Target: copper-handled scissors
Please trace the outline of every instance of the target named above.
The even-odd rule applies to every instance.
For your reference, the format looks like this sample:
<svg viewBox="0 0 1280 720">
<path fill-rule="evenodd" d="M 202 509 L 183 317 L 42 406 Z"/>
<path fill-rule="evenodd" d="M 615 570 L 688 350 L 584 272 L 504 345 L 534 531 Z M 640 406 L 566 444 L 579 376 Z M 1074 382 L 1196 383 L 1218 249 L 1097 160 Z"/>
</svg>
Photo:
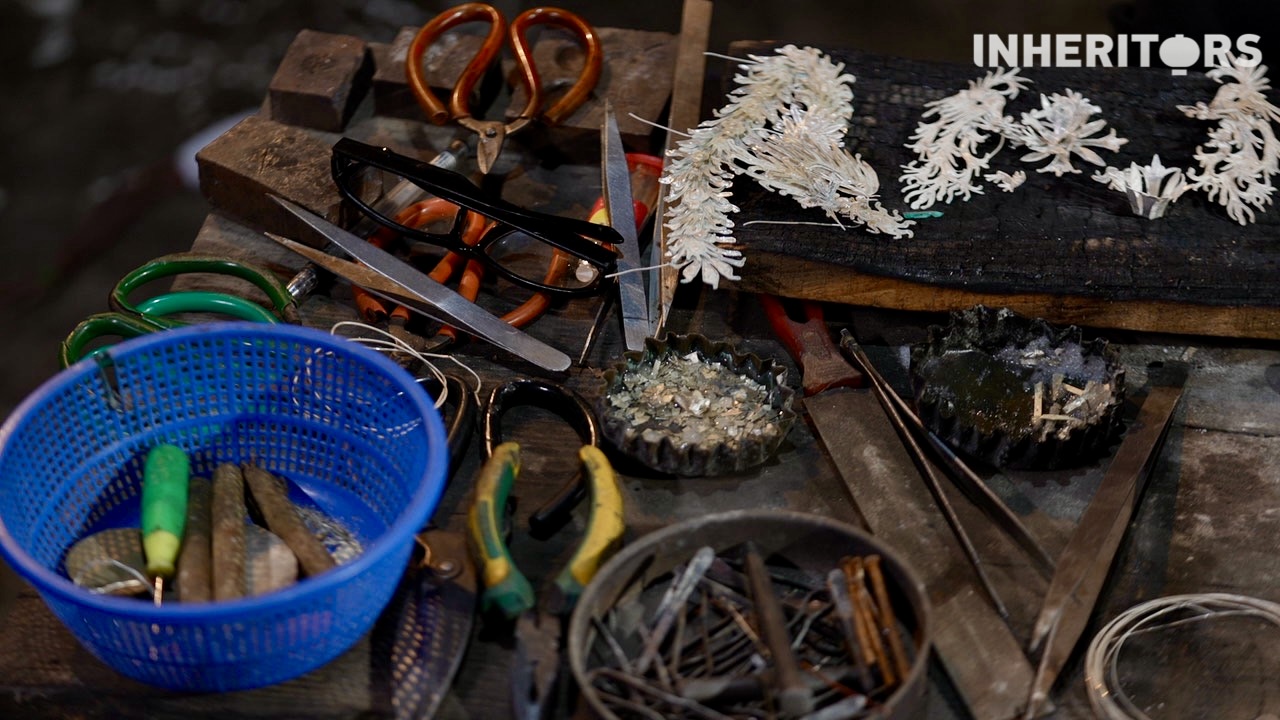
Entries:
<svg viewBox="0 0 1280 720">
<path fill-rule="evenodd" d="M 421 28 L 411 43 L 406 60 L 406 72 L 410 88 L 431 122 L 441 126 L 452 119 L 478 135 L 477 162 L 482 173 L 489 173 L 500 153 L 506 136 L 519 131 L 536 119 L 554 125 L 567 118 L 586 101 L 599 79 L 602 70 L 603 52 L 599 37 L 591 26 L 575 13 L 552 7 L 536 7 L 519 14 L 508 28 L 506 19 L 498 9 L 486 3 L 468 3 L 441 13 Z M 526 35 L 529 29 L 537 25 L 552 25 L 567 29 L 581 41 L 585 52 L 585 64 L 576 81 L 562 97 L 543 110 L 543 88 Z M 447 107 L 432 92 L 425 79 L 422 59 L 428 49 L 446 30 L 471 21 L 489 22 L 490 30 L 483 44 L 456 81 Z M 472 92 L 489 67 L 499 59 L 504 41 L 510 45 L 515 55 L 519 81 L 527 96 L 526 104 L 517 117 L 509 122 L 479 119 L 473 116 L 470 106 Z"/>
</svg>

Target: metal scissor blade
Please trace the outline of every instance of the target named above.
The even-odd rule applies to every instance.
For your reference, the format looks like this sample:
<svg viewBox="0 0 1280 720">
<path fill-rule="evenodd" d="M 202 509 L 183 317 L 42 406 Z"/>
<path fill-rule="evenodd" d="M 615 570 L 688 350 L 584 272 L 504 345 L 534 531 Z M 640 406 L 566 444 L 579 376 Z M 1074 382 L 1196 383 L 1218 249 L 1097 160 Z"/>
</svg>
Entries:
<svg viewBox="0 0 1280 720">
<path fill-rule="evenodd" d="M 602 134 L 602 153 L 604 160 L 603 186 L 610 224 L 624 238 L 621 247 L 622 255 L 617 264 L 618 282 L 626 348 L 630 350 L 641 350 L 652 329 L 649 320 L 649 310 L 645 287 L 645 279 L 640 271 L 640 253 L 628 164 L 615 117 L 610 103 L 606 100 L 605 125 Z"/>
<path fill-rule="evenodd" d="M 423 532 L 422 541 L 430 550 L 430 564 L 407 573 L 374 629 L 373 644 L 376 662 L 386 664 L 384 672 L 374 675 L 384 685 L 396 720 L 433 718 L 450 688 L 469 645 L 477 602 L 477 575 L 468 553 L 465 540 L 461 535 L 434 529 Z"/>
<path fill-rule="evenodd" d="M 517 720 L 544 720 L 551 717 L 557 703 L 561 665 L 559 618 L 548 615 L 541 615 L 535 610 L 523 613 L 517 621 L 516 634 L 516 653 L 512 666 L 512 703 L 513 717 Z"/>
<path fill-rule="evenodd" d="M 273 196 L 274 200 L 337 246 L 399 288 L 399 295 L 407 294 L 420 303 L 424 303 L 433 310 L 432 316 L 486 340 L 547 370 L 562 371 L 569 369 L 571 361 L 566 354 L 517 329 L 391 255 L 307 210 L 285 199 Z"/>
</svg>

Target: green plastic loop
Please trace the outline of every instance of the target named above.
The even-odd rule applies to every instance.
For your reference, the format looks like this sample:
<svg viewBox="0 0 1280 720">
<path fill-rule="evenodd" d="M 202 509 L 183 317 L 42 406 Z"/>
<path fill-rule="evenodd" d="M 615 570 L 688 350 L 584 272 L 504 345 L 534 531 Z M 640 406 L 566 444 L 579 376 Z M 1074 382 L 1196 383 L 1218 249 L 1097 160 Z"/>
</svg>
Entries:
<svg viewBox="0 0 1280 720">
<path fill-rule="evenodd" d="M 185 252 L 167 255 L 153 260 L 130 272 L 119 281 L 109 296 L 110 307 L 118 312 L 144 314 L 141 310 L 127 299 L 135 290 L 157 279 L 190 273 L 211 273 L 241 278 L 253 284 L 266 294 L 280 318 L 288 322 L 297 322 L 297 300 L 290 295 L 286 286 L 270 272 L 256 266 L 224 257 Z M 180 322 L 169 320 L 160 322 L 169 326 L 178 326 Z"/>
<path fill-rule="evenodd" d="M 61 367 L 65 368 L 86 357 L 90 357 L 106 349 L 106 345 L 86 352 L 87 345 L 98 338 L 106 337 L 133 338 L 165 329 L 165 327 L 142 315 L 129 315 L 113 312 L 92 315 L 79 323 L 60 344 L 59 359 Z"/>
<path fill-rule="evenodd" d="M 168 318 L 169 315 L 186 312 L 201 312 L 216 313 L 250 321 L 276 324 L 280 322 L 279 318 L 266 308 L 242 298 L 224 293 L 201 291 L 184 291 L 155 296 L 139 302 L 136 307 L 138 313 L 161 325 L 174 326 L 185 324 Z"/>
</svg>

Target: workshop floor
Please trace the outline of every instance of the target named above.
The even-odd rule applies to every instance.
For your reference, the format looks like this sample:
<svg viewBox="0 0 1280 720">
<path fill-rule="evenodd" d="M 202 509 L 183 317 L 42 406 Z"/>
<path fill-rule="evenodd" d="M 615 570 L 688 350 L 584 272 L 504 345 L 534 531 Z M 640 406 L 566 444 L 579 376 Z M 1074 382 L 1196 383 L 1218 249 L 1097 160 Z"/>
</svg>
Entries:
<svg viewBox="0 0 1280 720">
<path fill-rule="evenodd" d="M 0 241 L 5 262 L 0 265 L 0 332 L 11 348 L 0 356 L 0 417 L 8 416 L 20 401 L 55 372 L 58 341 L 85 315 L 105 310 L 106 291 L 124 272 L 159 254 L 187 249 L 208 209 L 191 183 L 182 183 L 173 168 L 189 164 L 205 130 L 258 105 L 282 52 L 299 29 L 310 28 L 388 42 L 400 27 L 419 24 L 454 1 L 156 0 L 128 3 L 99 0 L 18 0 L 0 4 L 0 54 L 8 71 L 0 81 L 5 110 L 0 115 Z M 958 3 L 947 0 L 908 0 L 896 3 L 751 0 L 718 4 L 710 49 L 723 51 L 730 40 L 778 38 L 802 44 L 854 47 L 877 52 L 968 62 L 974 32 L 1108 32 L 1116 18 L 1108 0 L 1072 0 L 1043 5 L 1004 0 Z M 597 25 L 678 31 L 681 1 L 619 3 L 583 0 L 556 3 L 580 12 Z M 0 618 L 13 588 L 12 577 L 0 562 Z M 509 12 L 535 3 L 509 0 L 495 3 Z"/>
</svg>

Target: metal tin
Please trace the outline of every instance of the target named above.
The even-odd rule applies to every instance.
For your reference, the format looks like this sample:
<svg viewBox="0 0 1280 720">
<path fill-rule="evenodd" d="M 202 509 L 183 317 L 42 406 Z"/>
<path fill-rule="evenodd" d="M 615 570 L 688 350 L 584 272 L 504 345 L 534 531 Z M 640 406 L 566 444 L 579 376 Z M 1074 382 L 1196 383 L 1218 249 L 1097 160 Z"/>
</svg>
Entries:
<svg viewBox="0 0 1280 720">
<path fill-rule="evenodd" d="M 923 583 L 897 552 L 867 534 L 851 526 L 823 516 L 783 510 L 742 510 L 715 514 L 672 525 L 649 534 L 628 545 L 601 568 L 580 599 L 570 621 L 568 636 L 569 663 L 583 698 L 594 716 L 606 720 L 617 720 L 587 679 L 593 644 L 598 641 L 596 623 L 605 622 L 610 611 L 621 599 L 645 592 L 661 592 L 660 580 L 677 566 L 689 561 L 698 549 L 706 545 L 720 553 L 749 540 L 754 542 L 763 556 L 779 556 L 803 570 L 824 574 L 846 555 L 879 554 L 897 617 L 910 630 L 915 647 L 914 658 L 905 682 L 882 704 L 864 716 L 881 720 L 922 717 L 932 636 L 932 611 Z"/>
<path fill-rule="evenodd" d="M 930 326 L 927 340 L 912 347 L 910 375 L 916 409 L 926 426 L 958 451 L 997 468 L 1050 469 L 1080 465 L 1096 458 L 1106 449 L 1122 427 L 1119 410 L 1123 401 L 1124 369 L 1104 338 L 1085 339 L 1077 326 L 1060 327 L 1004 309 L 994 309 L 979 305 L 953 314 L 948 326 Z M 1034 379 L 1053 373 L 1082 386 L 1088 378 L 1097 392 L 1083 421 L 1057 425 L 1050 433 L 1043 422 L 1035 421 Z"/>
<path fill-rule="evenodd" d="M 772 360 L 737 351 L 730 343 L 712 341 L 701 335 L 691 334 L 646 339 L 644 351 L 625 352 L 623 361 L 604 372 L 604 387 L 596 402 L 596 410 L 601 422 L 603 436 L 622 452 L 654 470 L 680 476 L 712 476 L 742 471 L 762 464 L 771 457 L 787 434 L 796 417 L 792 407 L 794 391 L 786 385 L 786 368 Z M 624 374 L 662 362 L 695 356 L 703 363 L 720 365 L 737 375 L 748 378 L 763 386 L 765 391 L 764 403 L 777 414 L 770 433 L 760 436 L 743 436 L 722 442 L 692 442 L 666 429 L 646 429 L 623 417 L 611 403 L 611 398 L 624 387 Z"/>
</svg>

